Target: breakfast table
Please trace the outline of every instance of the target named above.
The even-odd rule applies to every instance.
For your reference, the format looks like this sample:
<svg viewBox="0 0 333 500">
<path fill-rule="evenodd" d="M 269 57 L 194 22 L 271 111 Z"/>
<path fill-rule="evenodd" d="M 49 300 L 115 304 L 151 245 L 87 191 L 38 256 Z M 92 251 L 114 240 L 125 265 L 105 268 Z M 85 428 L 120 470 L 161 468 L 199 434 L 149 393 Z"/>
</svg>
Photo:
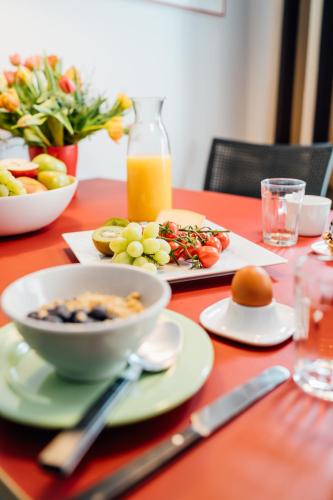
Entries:
<svg viewBox="0 0 333 500">
<path fill-rule="evenodd" d="M 302 393 L 293 381 L 289 380 L 225 426 L 169 464 L 126 496 L 138 500 L 157 498 L 161 500 L 173 498 L 197 500 L 226 499 L 241 500 L 245 499 L 328 500 L 333 498 L 333 437 L 332 432 L 333 406 Z M 206 383 L 194 396 L 180 406 L 160 416 L 137 424 L 105 429 L 76 472 L 68 479 L 57 478 L 41 470 L 35 460 L 39 452 L 54 435 L 54 431 L 25 426 L 0 418 L 0 477 L 17 498 L 54 500 L 70 498 L 82 491 L 188 424 L 190 414 L 272 365 L 279 364 L 293 370 L 294 348 L 291 339 L 273 347 L 250 347 L 210 334 L 214 350 L 214 367 Z M 0 292 L 12 281 L 28 273 L 47 267 L 78 262 L 62 237 L 62 233 L 97 228 L 106 218 L 114 216 L 126 217 L 126 184 L 120 181 L 95 179 L 81 181 L 76 196 L 60 218 L 44 229 L 24 235 L 0 238 L 1 269 L 0 274 Z M 219 193 L 174 189 L 174 207 L 204 212 L 208 219 L 224 226 L 256 243 L 261 244 L 261 200 Z M 171 301 L 168 308 L 198 322 L 201 311 L 209 305 L 230 295 L 231 276 L 221 276 L 212 278 L 173 284 Z M 317 239 L 300 237 L 297 246 L 282 249 L 270 248 L 289 262 L 267 268 L 272 279 L 275 300 L 286 304 L 293 304 L 293 267 L 297 257 L 310 251 L 310 246 Z M 9 319 L 0 311 L 0 326 L 5 325 Z M 10 498 L 8 489 L 0 498 Z"/>
</svg>

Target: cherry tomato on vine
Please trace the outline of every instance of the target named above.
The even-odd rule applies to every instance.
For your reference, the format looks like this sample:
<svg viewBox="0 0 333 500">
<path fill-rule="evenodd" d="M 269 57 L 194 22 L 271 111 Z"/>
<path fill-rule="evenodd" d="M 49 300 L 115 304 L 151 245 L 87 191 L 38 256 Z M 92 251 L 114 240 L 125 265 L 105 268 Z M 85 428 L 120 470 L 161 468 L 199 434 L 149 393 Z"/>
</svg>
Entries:
<svg viewBox="0 0 333 500">
<path fill-rule="evenodd" d="M 208 268 L 214 265 L 219 259 L 219 254 L 218 250 L 214 247 L 208 246 L 203 246 L 198 250 L 198 255 L 200 262 L 204 268 Z"/>
<path fill-rule="evenodd" d="M 220 240 L 216 237 L 215 236 L 211 236 L 205 241 L 204 245 L 216 248 L 217 249 L 220 254 L 222 250 L 222 244 Z"/>
<path fill-rule="evenodd" d="M 184 251 L 180 244 L 174 241 L 169 241 L 169 244 L 171 248 L 171 260 L 178 260 L 182 258 L 183 257 L 183 253 Z"/>
<path fill-rule="evenodd" d="M 202 245 L 201 244 L 199 240 L 195 240 L 192 244 L 188 243 L 187 244 L 186 249 L 184 249 L 184 255 L 185 259 L 187 258 L 191 258 L 197 255 Z"/>
<path fill-rule="evenodd" d="M 165 229 L 166 230 L 162 229 L 163 230 L 159 232 L 162 237 L 175 239 L 178 235 L 178 226 L 176 223 L 169 221 L 165 222 L 162 225 Z"/>
<path fill-rule="evenodd" d="M 188 233 L 186 231 L 178 230 L 177 235 L 179 237 L 187 237 L 188 235 Z"/>
<path fill-rule="evenodd" d="M 215 236 L 220 242 L 222 246 L 222 251 L 224 250 L 229 246 L 230 242 L 230 238 L 227 232 L 220 232 L 220 233 L 216 233 Z"/>
</svg>

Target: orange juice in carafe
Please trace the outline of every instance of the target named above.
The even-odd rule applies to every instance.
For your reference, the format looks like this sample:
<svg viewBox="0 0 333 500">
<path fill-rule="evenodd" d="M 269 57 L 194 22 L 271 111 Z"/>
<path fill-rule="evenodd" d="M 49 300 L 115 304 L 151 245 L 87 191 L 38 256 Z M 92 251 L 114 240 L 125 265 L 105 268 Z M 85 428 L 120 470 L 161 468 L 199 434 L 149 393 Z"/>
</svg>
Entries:
<svg viewBox="0 0 333 500">
<path fill-rule="evenodd" d="M 172 208 L 171 165 L 171 158 L 169 154 L 164 156 L 128 156 L 127 161 L 127 184 L 128 206 L 128 219 L 135 221 L 154 221 L 161 210 Z"/>
<path fill-rule="evenodd" d="M 130 127 L 127 158 L 127 185 L 128 207 L 128 218 L 133 221 L 155 221 L 159 211 L 172 208 L 172 183 L 170 150 L 168 138 L 165 128 L 161 120 L 161 112 L 164 99 L 155 97 L 134 98 L 133 103 L 135 114 L 135 123 Z"/>
</svg>

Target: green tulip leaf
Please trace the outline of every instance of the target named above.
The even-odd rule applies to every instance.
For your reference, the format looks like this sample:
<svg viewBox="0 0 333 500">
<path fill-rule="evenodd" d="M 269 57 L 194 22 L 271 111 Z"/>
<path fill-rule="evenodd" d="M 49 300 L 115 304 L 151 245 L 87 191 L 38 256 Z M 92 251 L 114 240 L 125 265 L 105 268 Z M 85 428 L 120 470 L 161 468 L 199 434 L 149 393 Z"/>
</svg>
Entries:
<svg viewBox="0 0 333 500">
<path fill-rule="evenodd" d="M 51 116 L 49 116 L 47 120 L 47 124 L 53 138 L 56 146 L 62 146 L 64 143 L 64 128 L 62 124 L 55 117 Z"/>
<path fill-rule="evenodd" d="M 37 126 L 41 125 L 45 122 L 47 118 L 45 114 L 41 113 L 37 113 L 34 115 L 25 115 L 21 117 L 20 118 L 15 126 L 12 127 L 13 129 L 23 127 Z"/>
<path fill-rule="evenodd" d="M 53 115 L 53 117 L 59 121 L 67 130 L 72 136 L 74 133 L 74 131 L 70 122 L 68 118 L 64 112 L 62 111 L 63 112 L 58 112 Z"/>
<path fill-rule="evenodd" d="M 32 129 L 26 128 L 23 133 L 24 139 L 28 144 L 34 144 L 40 146 L 44 146 L 44 145 L 40 138 Z"/>
</svg>

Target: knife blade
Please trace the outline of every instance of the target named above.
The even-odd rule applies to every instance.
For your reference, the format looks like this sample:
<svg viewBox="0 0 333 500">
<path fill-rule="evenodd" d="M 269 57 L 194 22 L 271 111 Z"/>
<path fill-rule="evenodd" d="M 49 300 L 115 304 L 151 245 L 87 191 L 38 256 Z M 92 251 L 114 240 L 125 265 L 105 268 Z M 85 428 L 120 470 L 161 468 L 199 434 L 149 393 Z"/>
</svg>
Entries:
<svg viewBox="0 0 333 500">
<path fill-rule="evenodd" d="M 191 416 L 191 424 L 182 431 L 171 436 L 161 443 L 124 466 L 117 471 L 78 495 L 71 500 L 113 500 L 123 494 L 149 476 L 173 458 L 197 442 L 209 436 L 220 427 L 224 425 L 271 391 L 290 378 L 290 371 L 282 366 L 277 365 L 269 368 L 232 391 L 218 398 L 213 402 Z"/>
</svg>

